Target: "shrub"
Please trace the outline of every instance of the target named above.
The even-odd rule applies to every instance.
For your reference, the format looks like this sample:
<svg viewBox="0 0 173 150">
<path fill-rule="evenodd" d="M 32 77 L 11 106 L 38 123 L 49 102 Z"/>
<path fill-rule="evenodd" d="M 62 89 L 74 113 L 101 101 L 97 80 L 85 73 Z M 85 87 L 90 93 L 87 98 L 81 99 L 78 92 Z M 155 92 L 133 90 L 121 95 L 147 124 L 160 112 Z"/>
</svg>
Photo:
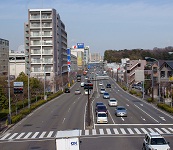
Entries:
<svg viewBox="0 0 173 150">
<path fill-rule="evenodd" d="M 23 115 L 21 114 L 17 114 L 19 115 L 12 116 L 11 121 L 13 122 L 11 123 L 16 123 L 22 119 L 23 117 Z"/>
<path fill-rule="evenodd" d="M 135 95 L 138 97 L 142 97 L 142 93 L 141 92 L 137 92 Z"/>
<path fill-rule="evenodd" d="M 121 87 L 123 88 L 123 90 L 127 91 L 127 87 L 125 86 Z"/>
<path fill-rule="evenodd" d="M 129 93 L 133 95 L 135 95 L 137 92 L 134 90 L 130 90 Z"/>
<path fill-rule="evenodd" d="M 166 104 L 160 103 L 158 103 L 157 106 L 162 109 L 170 113 L 173 113 L 173 108 Z"/>
</svg>

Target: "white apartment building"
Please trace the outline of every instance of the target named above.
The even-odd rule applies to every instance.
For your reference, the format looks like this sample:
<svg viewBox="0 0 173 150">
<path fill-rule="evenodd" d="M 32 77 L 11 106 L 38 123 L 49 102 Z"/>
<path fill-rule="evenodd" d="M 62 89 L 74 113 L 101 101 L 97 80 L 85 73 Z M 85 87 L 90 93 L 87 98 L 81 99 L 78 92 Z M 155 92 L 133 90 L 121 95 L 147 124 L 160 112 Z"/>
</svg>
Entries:
<svg viewBox="0 0 173 150">
<path fill-rule="evenodd" d="M 46 81 L 46 91 L 50 91 L 54 92 L 57 91 L 57 82 L 55 81 L 57 76 L 61 75 L 68 74 L 67 65 L 67 34 L 65 30 L 65 26 L 63 22 L 61 21 L 60 16 L 56 11 L 55 9 L 29 9 L 28 12 L 28 21 L 25 25 L 25 45 L 26 65 L 26 73 L 30 75 L 30 77 L 34 77 L 41 78 Z"/>
<path fill-rule="evenodd" d="M 8 69 L 9 55 L 9 41 L 4 39 L 1 39 L 0 37 L 0 75 L 7 75 L 8 73 Z"/>
<path fill-rule="evenodd" d="M 90 56 L 90 62 L 98 62 L 102 61 L 102 59 L 100 55 L 100 53 L 91 53 Z"/>
</svg>

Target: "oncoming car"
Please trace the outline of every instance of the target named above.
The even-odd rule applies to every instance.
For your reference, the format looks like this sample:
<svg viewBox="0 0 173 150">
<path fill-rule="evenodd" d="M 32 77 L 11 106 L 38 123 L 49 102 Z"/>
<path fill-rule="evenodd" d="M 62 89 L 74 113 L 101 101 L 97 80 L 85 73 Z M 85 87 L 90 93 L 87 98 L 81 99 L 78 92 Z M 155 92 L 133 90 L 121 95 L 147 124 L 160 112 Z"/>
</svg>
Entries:
<svg viewBox="0 0 173 150">
<path fill-rule="evenodd" d="M 78 88 L 76 91 L 75 89 L 75 95 L 81 94 L 81 92 Z"/>
<path fill-rule="evenodd" d="M 114 98 L 110 98 L 108 101 L 108 105 L 111 106 L 117 106 L 118 105 L 118 101 Z"/>
<path fill-rule="evenodd" d="M 106 113 L 104 112 L 98 112 L 97 115 L 97 123 L 108 123 L 108 118 Z"/>
<path fill-rule="evenodd" d="M 110 96 L 108 92 L 104 92 L 103 94 L 103 98 L 106 99 L 110 98 Z"/>
<path fill-rule="evenodd" d="M 120 117 L 125 116 L 127 117 L 127 109 L 123 106 L 117 106 L 117 108 L 115 110 L 115 115 L 118 116 L 122 116 Z"/>
</svg>

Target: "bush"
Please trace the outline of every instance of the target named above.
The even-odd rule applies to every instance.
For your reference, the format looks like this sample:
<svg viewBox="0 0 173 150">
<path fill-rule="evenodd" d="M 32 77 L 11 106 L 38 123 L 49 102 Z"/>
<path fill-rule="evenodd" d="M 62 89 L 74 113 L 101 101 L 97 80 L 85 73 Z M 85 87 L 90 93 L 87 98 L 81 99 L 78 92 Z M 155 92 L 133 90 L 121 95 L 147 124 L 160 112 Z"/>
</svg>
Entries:
<svg viewBox="0 0 173 150">
<path fill-rule="evenodd" d="M 162 109 L 170 113 L 173 113 L 173 108 L 166 104 L 158 103 L 157 106 Z"/>
<path fill-rule="evenodd" d="M 16 123 L 20 121 L 23 117 L 23 115 L 21 114 L 17 114 L 19 115 L 12 116 L 11 121 L 13 122 L 11 123 Z"/>
<path fill-rule="evenodd" d="M 136 95 L 138 93 L 134 90 L 130 90 L 129 93 L 133 95 Z"/>
<path fill-rule="evenodd" d="M 1 119 L 6 118 L 9 113 L 9 110 L 7 109 L 2 109 L 0 112 L 0 117 Z"/>
<path fill-rule="evenodd" d="M 142 97 L 142 93 L 141 92 L 137 92 L 135 95 L 138 97 Z"/>
<path fill-rule="evenodd" d="M 125 86 L 121 87 L 123 88 L 123 90 L 127 91 L 127 87 Z"/>
</svg>

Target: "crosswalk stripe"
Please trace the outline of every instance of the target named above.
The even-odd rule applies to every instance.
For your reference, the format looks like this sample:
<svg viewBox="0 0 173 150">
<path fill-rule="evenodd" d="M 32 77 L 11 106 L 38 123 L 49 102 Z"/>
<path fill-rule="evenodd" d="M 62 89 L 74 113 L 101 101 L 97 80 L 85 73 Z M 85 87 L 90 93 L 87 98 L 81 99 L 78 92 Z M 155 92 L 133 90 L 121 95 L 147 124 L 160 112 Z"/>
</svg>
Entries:
<svg viewBox="0 0 173 150">
<path fill-rule="evenodd" d="M 51 137 L 54 131 L 50 131 L 48 135 L 47 136 L 49 139 Z"/>
<path fill-rule="evenodd" d="M 127 130 L 128 130 L 130 134 L 134 134 L 134 133 L 131 128 L 127 128 Z"/>
<path fill-rule="evenodd" d="M 118 130 L 116 129 L 118 128 L 113 128 L 115 134 L 119 134 Z"/>
<path fill-rule="evenodd" d="M 170 134 L 170 130 L 169 132 L 168 130 L 164 128 L 160 128 L 168 134 Z"/>
<path fill-rule="evenodd" d="M 46 133 L 47 132 L 42 132 L 42 133 L 39 137 L 39 138 L 43 138 Z"/>
<path fill-rule="evenodd" d="M 159 134 L 163 134 L 163 132 L 159 129 L 158 128 L 154 128 Z"/>
<path fill-rule="evenodd" d="M 147 128 L 150 132 L 154 132 L 155 131 L 150 128 Z"/>
<path fill-rule="evenodd" d="M 99 129 L 100 134 L 103 135 L 104 133 L 103 129 Z"/>
<path fill-rule="evenodd" d="M 23 139 L 25 139 L 29 138 L 29 137 L 32 133 L 33 132 L 29 132 Z"/>
<path fill-rule="evenodd" d="M 22 132 L 17 138 L 16 136 L 16 139 L 20 139 L 25 133 L 26 132 Z"/>
<path fill-rule="evenodd" d="M 137 134 L 143 134 L 138 130 L 140 129 L 134 128 L 134 130 L 135 130 Z"/>
<path fill-rule="evenodd" d="M 2 140 L 6 139 L 11 133 L 6 134 L 3 138 L 2 136 L 1 140 Z"/>
<path fill-rule="evenodd" d="M 31 138 L 36 138 L 36 137 L 39 133 L 40 132 L 36 132 Z"/>
<path fill-rule="evenodd" d="M 96 129 L 92 129 L 92 134 L 95 135 L 96 135 Z"/>
<path fill-rule="evenodd" d="M 124 128 L 120 128 L 120 129 L 122 133 L 123 134 L 127 134 Z"/>
<path fill-rule="evenodd" d="M 89 130 L 85 130 L 85 135 L 89 135 Z"/>
<path fill-rule="evenodd" d="M 111 134 L 111 130 L 108 128 L 106 128 L 107 134 Z"/>
<path fill-rule="evenodd" d="M 144 132 L 143 133 L 147 134 L 148 132 L 143 128 L 140 129 Z"/>
<path fill-rule="evenodd" d="M 13 135 L 8 138 L 8 139 L 12 139 L 19 133 L 14 133 Z"/>
<path fill-rule="evenodd" d="M 171 128 L 167 128 L 170 130 L 173 132 L 173 129 Z"/>
</svg>

